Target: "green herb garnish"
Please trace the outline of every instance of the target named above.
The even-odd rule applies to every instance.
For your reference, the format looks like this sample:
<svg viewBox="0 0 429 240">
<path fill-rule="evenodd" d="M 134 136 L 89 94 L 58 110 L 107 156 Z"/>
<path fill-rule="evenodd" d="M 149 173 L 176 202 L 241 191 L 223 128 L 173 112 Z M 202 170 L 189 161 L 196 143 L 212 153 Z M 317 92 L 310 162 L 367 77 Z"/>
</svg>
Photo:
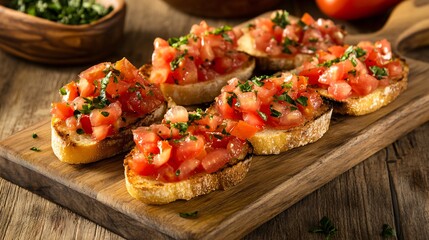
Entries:
<svg viewBox="0 0 429 240">
<path fill-rule="evenodd" d="M 247 81 L 243 83 L 239 83 L 238 85 L 240 89 L 243 93 L 246 92 L 251 92 L 252 90 L 252 85 Z"/>
<path fill-rule="evenodd" d="M 375 77 L 379 80 L 386 76 L 388 76 L 388 73 L 386 68 L 381 68 L 377 66 L 373 66 L 369 67 L 369 68 Z"/>
<path fill-rule="evenodd" d="M 255 76 L 250 79 L 250 81 L 254 83 L 256 85 L 260 87 L 264 85 L 263 79 L 264 80 L 270 78 L 270 76 L 266 75 L 262 75 L 260 76 Z"/>
<path fill-rule="evenodd" d="M 179 176 L 181 171 L 179 170 L 181 169 L 177 169 L 175 173 L 176 176 Z"/>
<path fill-rule="evenodd" d="M 67 90 L 66 92 L 65 88 L 60 88 L 59 91 L 60 94 L 64 96 L 65 95 L 67 95 Z"/>
<path fill-rule="evenodd" d="M 281 116 L 281 112 L 278 111 L 272 108 L 272 106 L 270 106 L 270 116 L 275 117 L 277 118 Z"/>
<path fill-rule="evenodd" d="M 73 25 L 87 24 L 96 21 L 109 13 L 114 9 L 111 5 L 107 8 L 93 0 L 12 0 L 8 6 L 12 8 L 30 15 L 46 19 L 64 24 Z"/>
<path fill-rule="evenodd" d="M 267 121 L 267 117 L 266 114 L 258 110 L 259 111 L 257 111 L 259 116 L 265 121 Z"/>
<path fill-rule="evenodd" d="M 182 36 L 178 38 L 177 37 L 169 38 L 168 40 L 168 44 L 174 48 L 178 48 L 182 45 L 186 45 L 188 43 L 188 39 L 189 37 L 187 34 L 186 36 Z"/>
<path fill-rule="evenodd" d="M 299 44 L 295 41 L 288 38 L 285 38 L 284 42 L 283 43 L 283 48 L 282 52 L 288 54 L 292 54 L 291 49 L 290 51 L 289 46 L 298 46 Z"/>
<path fill-rule="evenodd" d="M 201 120 L 205 114 L 201 108 L 197 108 L 195 113 L 189 113 L 188 118 L 189 116 L 189 122 L 192 122 L 197 120 Z"/>
<path fill-rule="evenodd" d="M 34 134 L 33 132 L 32 137 L 34 139 L 38 138 L 38 136 L 35 132 Z"/>
<path fill-rule="evenodd" d="M 290 24 L 288 17 L 289 17 L 289 13 L 287 11 L 283 10 L 284 11 L 280 11 L 276 12 L 276 15 L 271 20 L 273 23 L 282 28 L 284 28 L 289 24 Z"/>
<path fill-rule="evenodd" d="M 36 147 L 31 147 L 30 150 L 37 152 L 41 152 L 41 149 Z"/>
<path fill-rule="evenodd" d="M 101 113 L 104 117 L 108 117 L 109 116 L 109 112 L 103 111 L 101 111 Z"/>
<path fill-rule="evenodd" d="M 307 106 L 307 102 L 308 98 L 304 96 L 300 96 L 300 97 L 296 99 L 296 103 L 297 101 L 300 105 L 304 106 Z"/>
<path fill-rule="evenodd" d="M 387 238 L 396 237 L 396 233 L 395 229 L 393 229 L 390 225 L 386 224 L 383 224 L 382 229 L 381 235 L 383 238 Z"/>
<path fill-rule="evenodd" d="M 309 231 L 311 233 L 317 233 L 325 235 L 326 239 L 325 237 L 326 240 L 330 240 L 333 235 L 335 235 L 338 230 L 332 223 L 330 219 L 328 217 L 324 216 L 319 222 L 319 226 L 312 227 Z"/>
<path fill-rule="evenodd" d="M 181 135 L 185 135 L 188 128 L 188 124 L 185 122 L 179 122 L 175 123 L 170 123 L 170 126 L 173 128 L 175 128 L 179 130 L 179 134 Z"/>
<path fill-rule="evenodd" d="M 191 218 L 193 219 L 198 217 L 198 211 L 193 211 L 195 212 L 189 212 L 179 213 L 179 216 L 183 218 Z"/>
<path fill-rule="evenodd" d="M 76 130 L 76 133 L 80 135 L 85 133 L 85 131 L 83 129 L 79 128 Z"/>
<path fill-rule="evenodd" d="M 198 138 L 192 135 L 188 137 L 191 139 L 189 140 L 196 141 L 197 139 Z"/>
<path fill-rule="evenodd" d="M 185 55 L 187 54 L 187 50 L 185 50 L 185 51 L 170 62 L 170 67 L 171 71 L 173 71 L 178 68 L 181 61 L 183 60 Z"/>
</svg>

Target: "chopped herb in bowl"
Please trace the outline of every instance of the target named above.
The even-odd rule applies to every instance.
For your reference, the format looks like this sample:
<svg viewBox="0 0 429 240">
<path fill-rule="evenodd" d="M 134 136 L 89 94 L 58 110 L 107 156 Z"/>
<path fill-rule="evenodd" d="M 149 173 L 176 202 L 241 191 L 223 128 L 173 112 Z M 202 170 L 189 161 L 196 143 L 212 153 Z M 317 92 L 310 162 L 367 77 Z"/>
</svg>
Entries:
<svg viewBox="0 0 429 240">
<path fill-rule="evenodd" d="M 56 22 L 64 24 L 73 25 L 88 24 L 98 20 L 112 11 L 113 7 L 111 6 L 107 8 L 100 4 L 95 2 L 95 0 L 12 0 L 9 5 L 9 7 L 33 16 L 47 19 Z"/>
</svg>

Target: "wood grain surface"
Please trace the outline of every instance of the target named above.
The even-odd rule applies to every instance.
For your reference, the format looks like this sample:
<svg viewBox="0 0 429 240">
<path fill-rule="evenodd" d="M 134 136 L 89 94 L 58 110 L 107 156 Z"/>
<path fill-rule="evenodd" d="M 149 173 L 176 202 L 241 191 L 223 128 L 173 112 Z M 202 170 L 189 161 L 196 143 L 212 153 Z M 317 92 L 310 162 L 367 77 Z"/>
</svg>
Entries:
<svg viewBox="0 0 429 240">
<path fill-rule="evenodd" d="M 312 152 L 297 150 L 288 153 L 286 162 L 281 162 L 281 166 L 300 154 L 311 157 L 325 151 L 326 155 L 317 162 L 324 165 L 334 158 L 350 154 L 338 150 L 333 152 L 328 151 L 340 147 L 353 149 L 353 143 L 362 144 L 369 142 L 370 147 L 357 151 L 347 168 L 381 148 L 379 152 L 297 203 L 284 212 L 280 211 L 292 203 L 272 202 L 276 209 L 267 211 L 262 206 L 264 192 L 280 190 L 288 185 L 282 184 L 298 169 L 287 167 L 288 174 L 262 184 L 254 184 L 253 179 L 248 179 L 232 191 L 215 193 L 184 204 L 176 203 L 162 210 L 150 209 L 163 213 L 153 224 L 150 228 L 164 228 L 168 222 L 177 218 L 177 210 L 185 210 L 197 203 L 203 203 L 201 210 L 224 207 L 211 216 L 204 216 L 197 221 L 187 220 L 184 228 L 190 232 L 206 227 L 201 225 L 200 220 L 220 221 L 225 216 L 233 212 L 235 193 L 259 199 L 251 204 L 255 212 L 243 220 L 251 225 L 249 229 L 227 227 L 244 218 L 236 217 L 233 222 L 223 221 L 220 226 L 233 236 L 240 236 L 261 223 L 258 217 L 269 218 L 280 212 L 275 218 L 248 234 L 245 238 L 272 239 L 321 239 L 321 236 L 309 234 L 307 230 L 325 215 L 329 216 L 339 229 L 337 239 L 378 239 L 383 222 L 396 228 L 399 239 L 424 239 L 429 235 L 428 204 L 429 174 L 427 141 L 429 134 L 429 124 L 424 125 L 386 148 L 386 145 L 427 120 L 427 115 L 414 109 L 424 110 L 427 100 L 427 89 L 417 87 L 423 86 L 428 69 L 427 64 L 409 59 L 412 70 L 411 79 L 421 79 L 412 82 L 415 90 L 408 91 L 390 106 L 372 115 L 354 120 L 350 118 L 336 118 L 331 130 L 337 128 L 342 131 L 330 131 L 324 140 L 303 148 L 317 150 Z M 56 90 L 87 66 L 57 68 L 34 64 L 0 53 L 3 65 L 0 69 L 0 139 L 10 140 L 9 136 L 29 126 L 45 129 L 40 134 L 40 147 L 46 147 L 46 125 L 50 101 L 59 98 Z M 119 239 L 119 236 L 89 221 L 0 178 L 0 238 L 5 239 L 75 239 Z M 151 50 L 136 51 L 136 49 L 150 49 L 154 36 L 168 37 L 180 35 L 188 31 L 189 27 L 200 19 L 179 13 L 161 2 L 139 1 L 129 1 L 130 9 L 127 16 L 126 37 L 122 46 L 111 59 L 127 56 L 137 65 L 149 60 Z M 118 201 L 125 201 L 127 207 L 126 212 L 134 218 L 143 218 L 134 214 L 142 207 L 136 206 L 127 194 L 123 194 L 121 183 L 116 183 L 118 176 L 108 180 L 113 183 L 108 189 L 101 189 L 104 184 L 96 182 L 88 188 L 78 189 L 79 183 L 95 169 L 108 176 L 122 167 L 112 159 L 107 161 L 105 165 L 95 164 L 87 168 L 80 168 L 81 174 L 75 175 L 66 167 L 59 172 L 70 172 L 59 177 L 75 177 L 74 184 L 61 182 L 57 185 L 52 185 L 52 179 L 45 179 L 41 176 L 34 176 L 41 182 L 26 185 L 30 190 L 44 196 L 61 191 L 53 201 L 73 203 L 72 207 L 88 214 L 112 211 L 101 207 L 97 209 L 87 207 L 93 205 L 88 198 L 69 189 L 78 190 L 103 203 L 109 202 L 109 191 L 118 191 Z M 141 230 L 146 234 L 154 234 L 161 238 L 166 237 L 150 230 L 144 230 L 137 224 L 123 226 L 129 219 L 106 215 L 97 215 L 95 220 L 103 225 L 110 222 L 110 228 L 126 236 L 123 232 Z M 28 170 L 8 161 L 1 161 L 1 166 L 9 165 L 13 179 L 31 183 L 33 179 L 27 174 L 46 170 L 46 168 Z M 267 164 L 255 164 L 250 174 L 256 176 L 263 171 L 279 173 L 275 166 L 280 161 L 274 160 Z M 286 6 L 295 15 L 300 15 L 304 9 L 318 16 L 313 7 L 293 2 Z M 408 53 L 410 57 L 427 61 L 428 51 L 422 49 Z M 300 191 L 312 191 L 307 188 L 281 194 L 298 201 Z M 42 157 L 45 152 L 35 158 L 53 168 L 58 162 Z M 24 141 L 15 141 L 11 148 L 26 147 L 32 136 L 28 136 Z M 313 177 L 310 173 L 316 169 L 307 168 L 308 174 L 300 176 L 307 181 Z M 362 26 L 351 23 L 348 31 L 358 31 Z M 210 229 L 213 237 L 225 234 L 216 229 Z M 336 175 L 347 169 L 336 169 L 326 175 Z M 298 166 L 312 165 L 306 157 Z M 311 184 L 323 182 L 331 179 L 312 179 Z M 210 20 L 212 24 L 224 24 L 223 20 Z M 231 25 L 243 20 L 228 20 Z M 222 200 L 223 205 L 212 206 Z M 382 121 L 385 125 L 381 127 L 376 125 Z M 32 151 L 25 157 L 35 155 Z M 181 218 L 177 225 L 184 224 Z M 402 115 L 396 115 L 397 108 Z M 329 149 L 324 148 L 327 141 Z M 91 195 L 96 190 L 99 194 Z M 364 131 L 356 130 L 356 126 Z"/>
</svg>

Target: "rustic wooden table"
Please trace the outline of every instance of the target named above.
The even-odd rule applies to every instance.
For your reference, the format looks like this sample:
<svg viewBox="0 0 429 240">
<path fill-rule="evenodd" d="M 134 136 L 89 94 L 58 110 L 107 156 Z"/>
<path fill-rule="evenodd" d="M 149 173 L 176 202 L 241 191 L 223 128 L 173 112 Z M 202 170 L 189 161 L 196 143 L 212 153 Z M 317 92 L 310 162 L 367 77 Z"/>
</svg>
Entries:
<svg viewBox="0 0 429 240">
<path fill-rule="evenodd" d="M 429 150 L 427 142 L 429 138 L 429 123 L 426 123 L 380 151 L 349 171 L 343 174 L 247 235 L 245 239 L 322 239 L 322 236 L 308 233 L 310 227 L 317 224 L 321 217 L 328 216 L 338 228 L 338 232 L 334 239 L 381 239 L 380 233 L 385 223 L 395 228 L 399 239 L 427 239 L 429 235 Z M 5 138 L 29 126 L 49 118 L 50 102 L 59 98 L 57 91 L 61 86 L 72 79 L 82 70 L 86 69 L 89 65 L 60 67 L 36 64 L 0 52 L 0 140 Z M 122 239 L 118 235 L 70 211 L 0 178 L 0 239 Z M 114 55 L 105 60 L 113 61 L 125 56 L 136 65 L 140 65 L 150 60 L 153 39 L 158 36 L 165 38 L 182 35 L 187 32 L 192 24 L 200 22 L 201 18 L 187 15 L 171 8 L 162 1 L 136 0 L 127 0 L 128 8 L 124 38 Z M 295 15 L 300 15 L 306 11 L 317 17 L 322 16 L 312 1 L 290 1 L 281 5 Z M 385 16 L 362 22 L 343 22 L 350 33 L 373 31 L 382 26 Z M 245 19 L 224 20 L 208 19 L 209 24 L 220 25 L 225 24 L 236 25 Z M 409 53 L 411 56 L 429 62 L 428 48 Z"/>
</svg>

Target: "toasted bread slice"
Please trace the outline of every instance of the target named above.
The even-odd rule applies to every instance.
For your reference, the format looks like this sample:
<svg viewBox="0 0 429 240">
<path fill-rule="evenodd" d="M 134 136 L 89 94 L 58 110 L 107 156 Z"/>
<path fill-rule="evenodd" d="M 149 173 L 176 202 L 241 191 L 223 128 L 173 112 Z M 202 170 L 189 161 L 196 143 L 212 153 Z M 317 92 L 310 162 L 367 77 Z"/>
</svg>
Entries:
<svg viewBox="0 0 429 240">
<path fill-rule="evenodd" d="M 299 53 L 293 56 L 277 57 L 273 57 L 259 50 L 255 49 L 255 40 L 249 32 L 245 32 L 237 41 L 238 45 L 238 50 L 245 52 L 252 56 L 256 58 L 256 68 L 261 71 L 271 71 L 275 72 L 285 70 L 290 70 L 302 65 L 305 61 L 309 61 L 313 56 L 308 54 Z"/>
<path fill-rule="evenodd" d="M 56 118 L 52 118 L 51 125 L 51 133 L 52 139 L 51 143 L 54 154 L 63 162 L 71 164 L 81 164 L 94 162 L 103 159 L 125 152 L 131 149 L 134 144 L 133 140 L 132 129 L 141 126 L 146 126 L 161 120 L 167 108 L 167 104 L 165 103 L 150 113 L 139 119 L 133 124 L 119 133 L 99 141 L 94 140 L 90 134 L 78 134 L 74 131 L 70 131 L 67 127 L 64 121 Z"/>
<path fill-rule="evenodd" d="M 333 109 L 329 104 L 325 104 L 315 115 L 314 119 L 307 121 L 303 125 L 286 130 L 282 130 L 266 128 L 262 131 L 258 132 L 248 140 L 254 148 L 254 154 L 261 155 L 278 154 L 285 151 L 314 142 L 321 138 L 328 130 Z"/>
<path fill-rule="evenodd" d="M 235 71 L 224 75 L 221 75 L 212 80 L 190 84 L 184 85 L 180 85 L 165 83 L 160 84 L 160 88 L 165 98 L 171 98 L 176 104 L 181 105 L 192 105 L 205 103 L 213 101 L 215 97 L 219 95 L 221 88 L 227 84 L 227 81 L 234 77 L 241 79 L 248 79 L 252 74 L 255 67 L 255 61 L 252 57 L 251 60 Z M 151 68 L 151 64 L 146 64 L 139 69 L 142 74 L 146 76 L 150 75 Z"/>
<path fill-rule="evenodd" d="M 233 159 L 223 168 L 216 172 L 210 174 L 206 173 L 200 173 L 191 177 L 188 179 L 177 182 L 161 182 L 149 177 L 141 176 L 130 170 L 128 162 L 132 157 L 133 151 L 127 155 L 124 161 L 126 188 L 131 196 L 147 204 L 152 204 L 157 205 L 166 204 L 180 199 L 185 200 L 189 200 L 200 195 L 204 195 L 217 190 L 226 190 L 236 185 L 244 179 L 249 169 L 252 157 L 248 153 L 252 152 L 249 146 L 238 159 Z"/>
<path fill-rule="evenodd" d="M 388 86 L 379 88 L 367 95 L 362 97 L 351 97 L 340 101 L 332 98 L 328 93 L 327 89 L 318 89 L 319 94 L 328 100 L 332 101 L 334 108 L 334 113 L 357 116 L 364 115 L 375 111 L 387 105 L 396 99 L 402 92 L 406 90 L 408 83 L 408 78 L 409 68 L 407 64 L 401 59 L 401 63 L 403 67 L 403 73 L 402 77 L 396 80 L 391 80 L 391 82 Z"/>
</svg>

